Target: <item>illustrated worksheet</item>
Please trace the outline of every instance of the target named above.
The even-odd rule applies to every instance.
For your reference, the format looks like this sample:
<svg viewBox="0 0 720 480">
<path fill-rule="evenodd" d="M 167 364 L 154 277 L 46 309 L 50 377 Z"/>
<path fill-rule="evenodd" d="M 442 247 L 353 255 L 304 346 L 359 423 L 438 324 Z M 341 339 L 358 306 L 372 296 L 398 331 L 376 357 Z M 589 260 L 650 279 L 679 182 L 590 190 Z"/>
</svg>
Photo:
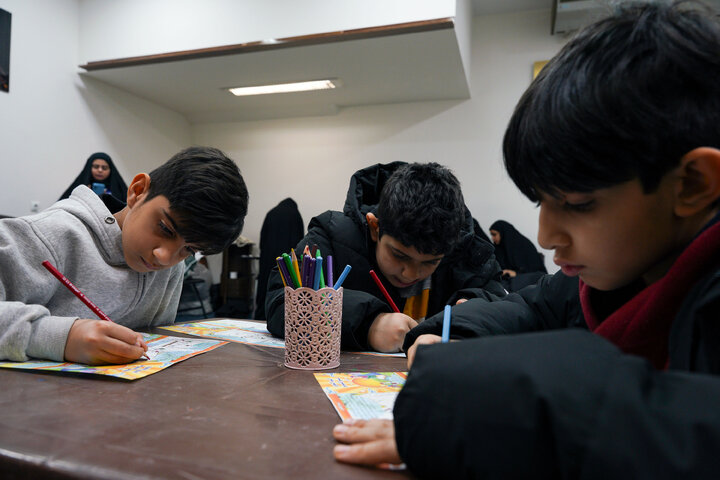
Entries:
<svg viewBox="0 0 720 480">
<path fill-rule="evenodd" d="M 392 419 L 392 410 L 397 395 L 404 385 L 407 377 L 407 372 L 354 372 L 352 373 L 314 373 L 315 377 L 337 412 L 343 421 L 351 419 L 370 419 L 374 418 L 387 419 Z"/>
<path fill-rule="evenodd" d="M 284 340 L 273 337 L 267 329 L 264 323 L 244 320 L 224 319 L 218 320 L 192 322 L 160 327 L 160 328 L 172 331 L 177 332 L 204 337 L 215 338 L 233 342 L 249 344 L 277 348 L 284 348 Z"/>
<path fill-rule="evenodd" d="M 245 320 L 227 319 L 212 320 L 184 323 L 170 326 L 158 327 L 167 330 L 204 337 L 220 339 L 233 342 L 277 348 L 285 348 L 284 340 L 272 336 L 266 327 L 265 323 Z M 381 356 L 397 356 L 404 357 L 404 353 L 356 352 L 352 353 Z"/>
<path fill-rule="evenodd" d="M 177 337 L 151 334 L 142 334 L 144 339 L 148 346 L 147 355 L 149 359 L 141 359 L 129 364 L 121 365 L 114 365 L 92 366 L 68 362 L 29 361 L 25 362 L 0 362 L 0 368 L 7 368 L 103 375 L 130 380 L 135 380 L 158 372 L 175 364 L 192 357 L 212 350 L 228 343 L 223 341 Z"/>
</svg>

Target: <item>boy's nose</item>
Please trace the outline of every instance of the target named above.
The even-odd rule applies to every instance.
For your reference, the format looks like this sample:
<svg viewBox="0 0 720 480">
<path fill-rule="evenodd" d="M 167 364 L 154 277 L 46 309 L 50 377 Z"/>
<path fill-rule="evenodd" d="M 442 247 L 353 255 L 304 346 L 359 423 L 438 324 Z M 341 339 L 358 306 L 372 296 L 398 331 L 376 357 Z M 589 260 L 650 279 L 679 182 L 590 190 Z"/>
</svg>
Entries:
<svg viewBox="0 0 720 480">
<path fill-rule="evenodd" d="M 570 241 L 569 237 L 564 231 L 554 217 L 550 210 L 541 206 L 539 216 L 538 243 L 543 249 L 551 250 L 568 246 Z"/>
<path fill-rule="evenodd" d="M 157 263 L 164 267 L 174 265 L 174 259 L 177 253 L 175 249 L 167 246 L 159 246 L 153 252 Z"/>
<path fill-rule="evenodd" d="M 418 278 L 418 269 L 416 266 L 409 264 L 405 264 L 401 272 L 403 279 L 407 281 L 407 283 L 414 281 Z"/>
</svg>

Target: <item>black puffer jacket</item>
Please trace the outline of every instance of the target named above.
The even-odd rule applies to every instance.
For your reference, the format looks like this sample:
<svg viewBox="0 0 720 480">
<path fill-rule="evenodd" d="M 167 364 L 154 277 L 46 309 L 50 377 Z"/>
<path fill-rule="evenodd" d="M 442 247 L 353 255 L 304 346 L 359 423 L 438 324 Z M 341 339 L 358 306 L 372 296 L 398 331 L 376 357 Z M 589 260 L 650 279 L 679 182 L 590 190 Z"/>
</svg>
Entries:
<svg viewBox="0 0 720 480">
<path fill-rule="evenodd" d="M 375 269 L 395 302 L 402 311 L 404 303 L 396 289 L 383 277 L 375 261 L 375 243 L 371 240 L 365 216 L 374 210 L 378 202 L 380 192 L 387 178 L 405 162 L 394 162 L 390 164 L 378 164 L 356 172 L 351 179 L 350 186 L 343 212 L 328 211 L 312 219 L 308 227 L 308 232 L 296 247 L 296 252 L 301 252 L 306 245 L 318 245 L 323 257 L 333 256 L 335 279 L 347 264 L 352 265 L 352 270 L 344 283 L 342 331 L 342 348 L 348 350 L 368 350 L 367 334 L 371 324 L 378 314 L 392 311 L 369 274 L 369 270 Z M 497 295 L 505 295 L 500 282 L 500 268 L 494 257 L 494 247 L 476 234 L 473 219 L 467 208 L 465 214 L 466 226 L 462 234 L 463 238 L 455 249 L 443 259 L 433 275 L 428 308 L 428 316 L 441 311 L 445 305 L 459 298 L 455 292 L 463 289 L 463 298 L 470 298 L 484 294 L 483 288 Z M 283 285 L 276 267 L 270 274 L 266 299 L 267 327 L 272 334 L 279 337 L 284 337 L 284 294 Z"/>
<path fill-rule="evenodd" d="M 559 273 L 543 277 L 539 283 L 499 300 L 489 295 L 453 307 L 452 337 L 470 340 L 420 347 L 406 384 L 395 402 L 394 417 L 398 451 L 409 468 L 424 478 L 602 478 L 715 479 L 720 468 L 720 377 L 720 329 L 717 322 L 720 309 L 720 268 L 698 280 L 677 313 L 669 337 L 669 370 L 659 372 L 641 357 L 624 353 L 604 338 L 587 331 L 578 296 L 578 280 Z M 422 333 L 441 334 L 442 315 L 435 315 L 407 333 L 405 349 Z"/>
</svg>

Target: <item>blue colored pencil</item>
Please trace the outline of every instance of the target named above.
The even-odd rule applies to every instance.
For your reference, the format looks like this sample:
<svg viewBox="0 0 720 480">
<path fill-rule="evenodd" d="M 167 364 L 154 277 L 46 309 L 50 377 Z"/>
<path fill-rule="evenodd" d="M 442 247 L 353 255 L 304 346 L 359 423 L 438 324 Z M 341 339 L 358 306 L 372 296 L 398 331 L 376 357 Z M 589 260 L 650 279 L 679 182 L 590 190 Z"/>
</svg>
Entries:
<svg viewBox="0 0 720 480">
<path fill-rule="evenodd" d="M 315 259 L 316 264 L 315 265 L 315 270 L 313 288 L 317 290 L 321 288 L 322 280 L 322 266 L 323 260 L 321 256 L 317 256 Z"/>
<path fill-rule="evenodd" d="M 442 328 L 442 334 L 441 339 L 442 343 L 446 343 L 449 341 L 449 337 L 451 320 L 451 306 L 447 304 L 444 308 L 444 312 Z"/>
<path fill-rule="evenodd" d="M 348 264 L 343 271 L 335 284 L 333 288 L 337 291 L 341 286 L 345 279 L 349 273 L 352 267 Z"/>
</svg>

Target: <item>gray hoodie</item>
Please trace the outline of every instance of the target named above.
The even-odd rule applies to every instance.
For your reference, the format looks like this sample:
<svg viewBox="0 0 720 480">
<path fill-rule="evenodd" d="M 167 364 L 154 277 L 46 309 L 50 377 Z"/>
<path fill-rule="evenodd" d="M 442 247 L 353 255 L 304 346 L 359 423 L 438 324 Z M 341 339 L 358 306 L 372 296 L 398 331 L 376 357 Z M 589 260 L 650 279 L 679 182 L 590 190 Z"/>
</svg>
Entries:
<svg viewBox="0 0 720 480">
<path fill-rule="evenodd" d="M 47 259 L 115 322 L 133 329 L 170 324 L 174 321 L 182 287 L 183 262 L 168 269 L 140 274 L 127 266 L 122 251 L 121 231 L 114 217 L 99 197 L 86 186 L 78 186 L 70 197 L 35 215 L 0 220 L 0 359 L 23 361 L 29 357 L 62 361 L 68 333 L 74 321 L 79 318 L 97 318 L 91 311 L 40 264 Z"/>
</svg>

